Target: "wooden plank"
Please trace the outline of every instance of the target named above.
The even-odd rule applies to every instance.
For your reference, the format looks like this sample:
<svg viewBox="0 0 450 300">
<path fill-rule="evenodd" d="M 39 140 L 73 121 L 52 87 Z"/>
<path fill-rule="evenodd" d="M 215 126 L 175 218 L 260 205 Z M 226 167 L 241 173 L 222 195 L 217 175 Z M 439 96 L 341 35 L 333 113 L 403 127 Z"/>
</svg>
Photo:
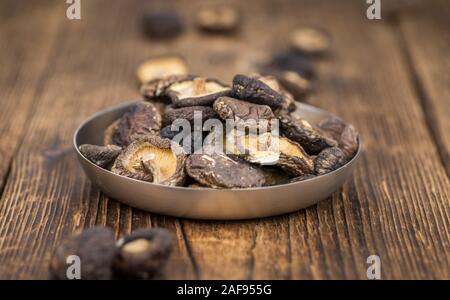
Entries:
<svg viewBox="0 0 450 300">
<path fill-rule="evenodd" d="M 373 253 L 382 257 L 382 278 L 449 278 L 449 262 L 447 254 L 449 235 L 448 201 L 449 193 L 448 179 L 427 128 L 418 98 L 414 91 L 396 36 L 389 25 L 383 22 L 371 22 L 365 19 L 365 7 L 351 2 L 295 2 L 259 3 L 245 3 L 256 9 L 245 15 L 248 31 L 241 33 L 244 40 L 255 48 L 277 50 L 286 46 L 286 36 L 290 29 L 303 24 L 310 24 L 325 28 L 332 33 L 335 41 L 333 56 L 319 63 L 319 92 L 309 102 L 334 112 L 354 123 L 361 132 L 365 148 L 365 154 L 353 178 L 332 198 L 314 207 L 289 215 L 289 222 L 283 224 L 282 218 L 272 218 L 244 223 L 248 230 L 235 223 L 186 222 L 186 231 L 203 278 L 332 278 L 366 278 L 366 258 Z"/>
<path fill-rule="evenodd" d="M 34 3 L 26 3 L 22 1 L 1 1 L 0 6 L 0 20 L 1 24 L 0 39 L 0 63 L 2 72 L 0 72 L 0 101 L 2 109 L 0 111 L 0 159 L 0 195 L 9 171 L 12 157 L 16 151 L 20 143 L 28 121 L 38 103 L 37 99 L 42 91 L 40 86 L 51 68 L 46 62 L 54 51 L 53 47 L 57 41 L 58 20 L 55 16 L 57 6 L 48 2 Z"/>
<path fill-rule="evenodd" d="M 371 254 L 380 255 L 382 262 L 382 277 L 387 278 L 449 278 L 449 258 L 446 254 L 449 240 L 448 213 L 449 186 L 448 179 L 426 125 L 419 101 L 408 73 L 408 69 L 396 35 L 387 22 L 370 21 L 364 18 L 365 7 L 346 2 L 339 2 L 339 6 L 317 17 L 324 10 L 309 12 L 310 16 L 324 21 L 334 38 L 335 50 L 334 57 L 319 64 L 319 93 L 312 103 L 330 110 L 354 123 L 361 132 L 365 151 L 362 162 L 353 178 L 342 190 L 340 199 L 334 197 L 331 205 L 334 220 L 329 223 L 320 220 L 324 210 L 319 209 L 318 226 L 325 258 L 326 270 L 330 270 L 330 277 L 342 270 L 345 278 L 365 278 L 365 258 Z M 327 253 L 330 247 L 328 243 L 335 244 L 340 251 Z M 337 239 L 328 232 L 335 228 Z"/>
<path fill-rule="evenodd" d="M 179 39 L 156 44 L 142 39 L 132 22 L 118 20 L 135 20 L 144 6 L 157 7 L 160 3 L 96 1 L 87 5 L 85 18 L 78 22 L 62 22 L 60 48 L 50 63 L 54 66 L 44 83 L 38 106 L 15 159 L 0 204 L 0 278 L 46 278 L 46 268 L 52 250 L 62 237 L 79 228 L 102 224 L 112 226 L 118 236 L 137 227 L 158 226 L 167 227 L 176 235 L 178 244 L 163 278 L 262 278 L 266 279 L 303 278 L 366 278 L 366 257 L 371 254 L 381 255 L 383 278 L 450 278 L 448 256 L 449 226 L 448 209 L 449 187 L 448 180 L 430 135 L 395 34 L 386 23 L 365 20 L 365 7 L 346 2 L 288 1 L 265 1 L 235 2 L 244 13 L 245 22 L 240 33 L 234 37 L 205 37 L 190 29 Z M 291 28 L 307 23 L 323 27 L 331 32 L 335 40 L 333 56 L 319 63 L 319 91 L 309 102 L 334 112 L 354 123 L 361 132 L 366 152 L 353 177 L 331 198 L 314 207 L 285 216 L 240 222 L 211 222 L 176 219 L 153 215 L 127 207 L 107 198 L 91 185 L 81 172 L 70 149 L 72 130 L 88 115 L 106 106 L 137 95 L 133 72 L 135 65 L 147 56 L 178 51 L 186 56 L 193 72 L 229 81 L 234 73 L 251 71 L 255 62 L 286 46 L 286 37 Z M 177 8 L 190 25 L 198 2 L 179 2 Z"/>
<path fill-rule="evenodd" d="M 448 1 L 432 1 L 408 10 L 398 10 L 395 19 L 400 30 L 400 34 L 405 47 L 405 54 L 410 60 L 411 70 L 417 80 L 417 88 L 422 97 L 423 105 L 429 126 L 438 145 L 440 154 L 447 171 L 447 175 L 450 176 L 450 123 L 448 120 L 450 113 L 450 89 L 449 85 L 450 79 L 448 72 L 450 68 L 450 55 L 449 51 L 450 45 L 450 21 L 448 17 L 450 12 L 450 6 Z"/>
<path fill-rule="evenodd" d="M 14 157 L 9 178 L 0 202 L 0 278 L 47 278 L 49 261 L 52 251 L 62 238 L 77 229 L 97 225 L 110 225 L 115 231 L 117 236 L 129 232 L 132 228 L 157 225 L 170 228 L 179 241 L 175 243 L 175 253 L 168 267 L 173 266 L 172 278 L 192 278 L 194 273 L 184 242 L 178 221 L 170 218 L 154 217 L 108 199 L 89 183 L 79 167 L 72 149 L 71 141 L 74 130 L 84 118 L 102 108 L 123 100 L 133 99 L 138 96 L 134 75 L 134 66 L 147 52 L 149 45 L 136 37 L 135 24 L 131 24 L 133 3 L 116 2 L 114 6 L 108 1 L 84 2 L 86 15 L 79 21 L 69 21 L 65 19 L 65 2 L 59 4 L 60 31 L 57 50 L 46 63 L 53 66 L 42 83 L 38 106 L 34 107 L 35 114 L 28 120 L 29 124 L 18 152 Z M 27 48 L 32 48 L 34 44 L 28 44 Z M 130 17 L 124 17 L 129 12 Z"/>
</svg>

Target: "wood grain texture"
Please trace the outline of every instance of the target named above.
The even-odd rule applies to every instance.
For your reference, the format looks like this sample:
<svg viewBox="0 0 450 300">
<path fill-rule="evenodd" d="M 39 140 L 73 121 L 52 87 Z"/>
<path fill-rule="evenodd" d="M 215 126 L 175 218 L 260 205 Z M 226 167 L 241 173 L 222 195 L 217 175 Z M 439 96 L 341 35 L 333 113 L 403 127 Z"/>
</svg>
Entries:
<svg viewBox="0 0 450 300">
<path fill-rule="evenodd" d="M 83 21 L 68 21 L 65 17 L 65 3 L 60 1 L 56 16 L 61 20 L 58 44 L 52 46 L 58 49 L 46 62 L 52 69 L 41 84 L 42 93 L 32 115 L 28 120 L 21 147 L 15 154 L 8 180 L 0 204 L 1 217 L 0 242 L 1 278 L 48 278 L 48 261 L 54 248 L 62 238 L 77 229 L 99 225 L 111 226 L 118 237 L 136 227 L 161 226 L 169 227 L 176 237 L 182 236 L 178 221 L 170 218 L 152 221 L 151 216 L 132 209 L 104 196 L 87 181 L 76 161 L 71 142 L 74 130 L 83 119 L 100 109 L 123 100 L 128 100 L 138 96 L 134 78 L 134 67 L 140 58 L 132 53 L 144 53 L 147 45 L 128 32 L 135 32 L 134 23 L 123 22 L 111 23 L 109 18 L 120 19 L 122 6 L 117 5 L 106 11 L 102 9 L 106 2 L 88 2 Z M 173 268 L 172 277 L 192 278 L 193 270 L 183 240 L 179 238 L 172 263 L 178 267 Z M 136 42 L 123 44 L 124 40 Z M 41 26 L 46 26 L 44 18 Z"/>
<path fill-rule="evenodd" d="M 241 30 L 233 37 L 203 35 L 192 27 L 194 13 L 203 1 L 180 1 L 174 6 L 189 26 L 180 38 L 163 42 L 147 40 L 140 34 L 136 22 L 142 10 L 163 7 L 165 2 L 127 1 L 86 1 L 81 21 L 67 21 L 64 3 L 40 7 L 42 14 L 53 18 L 33 16 L 33 21 L 48 29 L 47 38 L 55 42 L 40 52 L 48 57 L 45 63 L 34 57 L 29 58 L 33 66 L 29 73 L 40 79 L 38 97 L 32 97 L 39 105 L 24 104 L 30 113 L 18 111 L 22 134 L 0 130 L 0 141 L 12 141 L 17 147 L 0 203 L 0 278 L 46 278 L 48 261 L 55 246 L 74 230 L 99 225 L 111 226 L 118 237 L 136 228 L 157 226 L 167 228 L 174 234 L 176 247 L 162 278 L 241 279 L 366 279 L 366 257 L 374 253 L 382 258 L 382 278 L 450 278 L 449 235 L 449 181 L 433 140 L 402 49 L 402 42 L 390 22 L 366 20 L 364 3 L 346 1 L 233 1 L 245 18 Z M 184 55 L 193 73 L 212 76 L 229 82 L 235 73 L 252 71 L 272 54 L 286 49 L 289 30 L 305 24 L 321 26 L 330 32 L 334 39 L 332 55 L 317 62 L 318 88 L 310 103 L 327 109 L 354 123 L 361 133 L 364 147 L 363 157 L 352 178 L 333 196 L 313 207 L 284 216 L 239 222 L 219 222 L 183 220 L 151 214 L 128 207 L 106 197 L 87 180 L 78 166 L 71 148 L 72 133 L 81 121 L 99 109 L 138 96 L 134 68 L 144 58 L 169 52 Z M 25 80 L 9 78 L 1 84 L 18 94 L 22 90 L 10 84 L 23 85 Z M 435 74 L 423 66 L 417 69 L 419 81 Z M 21 37 L 11 45 L 21 45 L 27 55 L 33 50 Z M 12 32 L 20 25 L 10 20 L 5 27 Z M 21 93 L 33 93 L 33 87 L 26 86 Z M 434 90 L 435 86 L 428 82 L 427 89 Z M 49 22 L 56 24 L 52 33 Z"/>
<path fill-rule="evenodd" d="M 435 1 L 431 4 L 418 6 L 404 11 L 400 10 L 396 12 L 396 21 L 401 35 L 405 44 L 406 54 L 410 60 L 412 72 L 417 78 L 417 87 L 422 98 L 424 110 L 427 117 L 430 128 L 439 147 L 440 154 L 447 171 L 447 175 L 450 175 L 450 122 L 448 121 L 450 114 L 450 76 L 448 71 L 450 68 L 450 20 L 448 17 L 450 13 L 450 7 L 447 1 Z"/>
<path fill-rule="evenodd" d="M 12 158 L 21 142 L 26 123 L 34 108 L 38 103 L 39 96 L 42 91 L 40 86 L 52 68 L 45 63 L 53 53 L 52 47 L 57 41 L 58 35 L 57 26 L 60 19 L 54 16 L 56 6 L 47 1 L 47 7 L 43 9 L 35 3 L 26 3 L 22 1 L 1 1 L 0 6 L 0 17 L 2 24 L 2 29 L 0 33 L 0 61 L 1 68 L 0 77 L 0 102 L 1 106 L 0 115 L 0 159 L 0 191 L 3 190 L 4 183 L 9 171 Z M 42 26 L 45 22 L 46 26 Z"/>
</svg>

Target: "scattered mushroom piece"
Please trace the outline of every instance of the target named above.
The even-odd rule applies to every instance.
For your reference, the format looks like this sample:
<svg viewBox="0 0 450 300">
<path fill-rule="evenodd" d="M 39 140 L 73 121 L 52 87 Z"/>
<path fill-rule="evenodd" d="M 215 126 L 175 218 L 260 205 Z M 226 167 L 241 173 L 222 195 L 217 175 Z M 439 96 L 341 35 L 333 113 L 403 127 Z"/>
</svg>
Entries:
<svg viewBox="0 0 450 300">
<path fill-rule="evenodd" d="M 237 10 L 231 7 L 227 6 L 222 6 L 218 7 L 206 7 L 199 10 L 196 16 L 196 23 L 199 28 L 205 31 L 213 33 L 228 33 L 234 31 L 238 26 L 240 22 L 240 15 Z"/>
<path fill-rule="evenodd" d="M 144 33 L 151 38 L 166 39 L 172 38 L 180 34 L 183 30 L 183 23 L 182 21 L 176 12 L 168 10 L 162 10 L 164 11 L 159 11 L 147 13 L 144 14 L 142 18 L 142 28 Z"/>
<path fill-rule="evenodd" d="M 162 270 L 168 259 L 171 253 L 173 245 L 172 237 L 169 231 L 161 228 L 153 228 L 149 229 L 138 229 L 134 231 L 128 236 L 118 242 L 118 253 L 113 262 L 112 266 L 115 274 L 120 278 L 150 279 Z"/>
<path fill-rule="evenodd" d="M 188 68 L 183 58 L 179 56 L 173 55 L 167 55 L 169 56 L 164 56 L 152 58 L 145 61 L 140 64 L 137 69 L 137 75 L 139 80 L 142 84 L 154 80 L 166 77 L 173 76 L 188 75 Z"/>
<path fill-rule="evenodd" d="M 77 232 L 63 241 L 57 248 L 52 257 L 50 263 L 50 269 L 53 279 L 61 280 L 65 280 L 69 279 L 67 275 L 68 267 L 68 258 L 76 256 L 80 259 L 81 264 L 80 273 L 80 279 L 85 280 L 107 280 L 112 279 L 112 275 L 111 264 L 117 252 L 116 251 L 114 235 L 110 229 L 103 227 L 97 227 Z"/>
<path fill-rule="evenodd" d="M 316 28 L 301 28 L 294 30 L 291 34 L 291 45 L 294 50 L 307 54 L 312 54 L 316 55 L 319 54 L 323 54 L 328 51 L 331 45 L 331 39 L 329 35 L 325 32 Z"/>
<path fill-rule="evenodd" d="M 315 70 L 312 62 L 310 58 L 292 51 L 286 51 L 275 54 L 272 58 L 270 62 L 262 66 L 263 73 L 266 73 L 265 70 L 270 70 L 289 71 L 297 73 L 303 77 L 308 79 L 312 79 L 315 75 Z"/>
<path fill-rule="evenodd" d="M 276 78 L 282 86 L 294 96 L 293 98 L 297 101 L 301 101 L 305 99 L 308 94 L 313 90 L 313 84 L 311 80 L 295 71 L 288 70 L 284 70 L 273 68 L 266 68 L 262 71 L 265 73 L 270 74 Z"/>
</svg>

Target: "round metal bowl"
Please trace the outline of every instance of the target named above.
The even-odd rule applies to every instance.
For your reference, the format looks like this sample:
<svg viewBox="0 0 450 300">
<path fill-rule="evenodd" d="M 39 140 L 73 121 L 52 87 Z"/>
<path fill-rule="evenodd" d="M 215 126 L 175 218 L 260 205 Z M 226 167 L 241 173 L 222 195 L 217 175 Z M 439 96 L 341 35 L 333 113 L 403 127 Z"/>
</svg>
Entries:
<svg viewBox="0 0 450 300">
<path fill-rule="evenodd" d="M 334 191 L 338 190 L 351 173 L 361 153 L 361 143 L 354 158 L 343 166 L 333 172 L 299 182 L 275 186 L 243 189 L 220 189 L 177 187 L 166 186 L 137 180 L 118 175 L 99 167 L 88 160 L 77 150 L 81 144 L 90 144 L 103 145 L 103 133 L 106 127 L 119 117 L 131 106 L 137 102 L 133 101 L 109 108 L 94 115 L 84 122 L 76 131 L 74 135 L 74 147 L 81 165 L 88 178 L 98 186 L 105 194 L 128 205 L 155 213 L 186 218 L 226 220 L 247 219 L 277 215 L 295 211 L 312 205 L 330 196 Z M 313 124 L 331 116 L 328 112 L 309 105 L 298 103 L 295 113 Z"/>
</svg>

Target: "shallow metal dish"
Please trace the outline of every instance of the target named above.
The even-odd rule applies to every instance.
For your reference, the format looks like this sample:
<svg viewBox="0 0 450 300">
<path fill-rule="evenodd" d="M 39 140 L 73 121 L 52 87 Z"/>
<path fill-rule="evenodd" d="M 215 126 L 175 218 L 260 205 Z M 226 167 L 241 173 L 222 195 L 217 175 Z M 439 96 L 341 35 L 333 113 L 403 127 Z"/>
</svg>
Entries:
<svg viewBox="0 0 450 300">
<path fill-rule="evenodd" d="M 90 144 L 103 145 L 103 133 L 106 127 L 119 117 L 132 105 L 137 102 L 128 102 L 102 111 L 94 115 L 84 122 L 76 131 L 74 135 L 74 147 L 82 167 L 89 179 L 93 182 L 105 193 L 111 197 L 131 206 L 155 213 L 187 218 L 224 220 L 249 219 L 276 215 L 295 211 L 312 205 L 328 197 L 335 191 L 339 189 L 353 169 L 361 151 L 361 145 L 353 159 L 342 167 L 328 174 L 299 182 L 275 186 L 234 190 L 202 188 L 172 187 L 136 180 L 115 174 L 99 167 L 88 160 L 79 152 L 78 147 L 82 144 Z M 333 115 L 325 111 L 309 105 L 297 103 L 297 109 L 295 113 L 313 124 Z"/>
</svg>

